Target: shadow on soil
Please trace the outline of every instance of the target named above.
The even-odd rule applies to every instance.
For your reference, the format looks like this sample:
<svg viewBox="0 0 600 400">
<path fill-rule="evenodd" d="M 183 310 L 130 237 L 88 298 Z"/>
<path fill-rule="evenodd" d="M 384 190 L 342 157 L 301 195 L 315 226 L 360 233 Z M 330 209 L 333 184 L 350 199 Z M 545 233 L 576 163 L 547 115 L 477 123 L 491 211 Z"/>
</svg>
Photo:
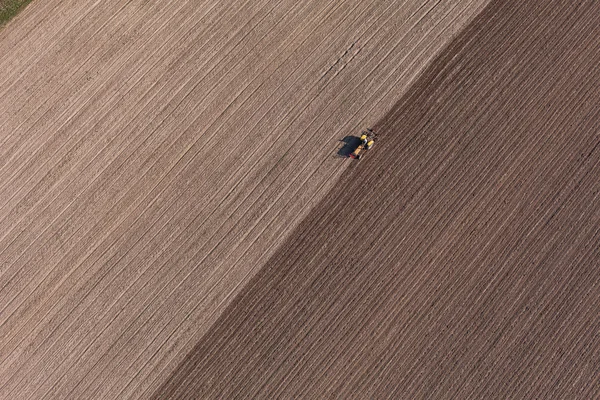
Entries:
<svg viewBox="0 0 600 400">
<path fill-rule="evenodd" d="M 338 156 L 343 157 L 349 157 L 352 152 L 357 148 L 360 143 L 360 138 L 356 136 L 346 136 L 340 141 L 344 143 L 342 147 L 337 152 Z"/>
</svg>

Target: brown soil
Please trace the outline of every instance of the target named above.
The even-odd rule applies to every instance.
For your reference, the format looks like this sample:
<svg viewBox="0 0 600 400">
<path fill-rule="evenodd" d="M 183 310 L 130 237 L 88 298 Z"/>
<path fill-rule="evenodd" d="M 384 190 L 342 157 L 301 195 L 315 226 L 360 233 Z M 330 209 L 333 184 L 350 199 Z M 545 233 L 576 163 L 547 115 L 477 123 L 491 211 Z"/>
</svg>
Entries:
<svg viewBox="0 0 600 400">
<path fill-rule="evenodd" d="M 379 141 L 363 161 L 355 163 L 237 297 L 155 397 L 243 398 L 573 398 L 588 399 L 600 397 L 600 246 L 600 67 L 600 3 L 593 1 L 496 1 L 450 46 L 378 126 Z"/>
<path fill-rule="evenodd" d="M 356 0 L 148 1 L 45 0 L 34 2 L 0 32 L 0 220 L 0 398 L 146 398 L 158 389 L 243 287 L 352 163 L 336 156 L 341 140 L 380 119 L 395 104 L 422 70 L 456 34 L 485 6 L 488 0 Z"/>
</svg>

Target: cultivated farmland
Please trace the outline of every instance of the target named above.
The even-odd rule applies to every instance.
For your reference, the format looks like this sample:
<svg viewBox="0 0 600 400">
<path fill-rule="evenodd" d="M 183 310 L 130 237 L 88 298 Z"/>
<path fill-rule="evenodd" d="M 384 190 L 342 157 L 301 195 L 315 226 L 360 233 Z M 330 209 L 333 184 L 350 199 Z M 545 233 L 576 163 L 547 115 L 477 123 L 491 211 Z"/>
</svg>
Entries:
<svg viewBox="0 0 600 400">
<path fill-rule="evenodd" d="M 498 1 L 489 6 L 425 72 L 401 101 L 376 125 L 380 143 L 358 164 L 354 164 L 236 298 L 154 398 L 195 396 L 199 398 L 445 398 L 594 399 L 600 397 L 600 99 L 600 5 L 593 1 L 576 2 Z"/>
<path fill-rule="evenodd" d="M 451 39 L 488 4 L 485 0 L 360 1 L 356 0 L 148 1 L 36 0 L 0 31 L 0 277 L 0 397 L 13 399 L 42 398 L 147 398 L 169 378 L 179 364 L 252 277 L 266 264 L 304 217 L 334 203 L 320 203 L 351 163 L 336 156 L 340 140 L 381 119 L 406 92 L 410 84 Z M 383 144 L 378 158 L 390 153 L 390 145 Z M 378 157 L 354 168 L 372 168 Z M 408 147 L 391 158 L 405 157 Z"/>
</svg>

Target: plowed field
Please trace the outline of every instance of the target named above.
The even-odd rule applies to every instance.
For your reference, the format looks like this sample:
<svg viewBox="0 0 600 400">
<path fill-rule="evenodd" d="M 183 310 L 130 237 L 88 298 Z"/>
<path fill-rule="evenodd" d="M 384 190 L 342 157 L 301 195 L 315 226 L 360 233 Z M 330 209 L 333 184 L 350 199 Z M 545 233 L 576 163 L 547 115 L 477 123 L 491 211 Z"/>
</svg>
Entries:
<svg viewBox="0 0 600 400">
<path fill-rule="evenodd" d="M 600 3 L 593 1 L 514 1 L 496 1 L 437 59 L 392 111 L 378 123 L 379 142 L 362 161 L 353 165 L 236 298 L 155 397 L 238 398 L 474 398 L 591 399 L 600 397 L 600 81 Z"/>
<path fill-rule="evenodd" d="M 449 41 L 484 8 L 488 0 L 336 0 L 282 1 L 36 0 L 0 31 L 0 371 L 0 399 L 67 398 L 148 398 L 170 375 L 231 302 L 309 212 L 325 196 L 352 163 L 336 156 L 341 140 L 382 118 Z"/>
</svg>

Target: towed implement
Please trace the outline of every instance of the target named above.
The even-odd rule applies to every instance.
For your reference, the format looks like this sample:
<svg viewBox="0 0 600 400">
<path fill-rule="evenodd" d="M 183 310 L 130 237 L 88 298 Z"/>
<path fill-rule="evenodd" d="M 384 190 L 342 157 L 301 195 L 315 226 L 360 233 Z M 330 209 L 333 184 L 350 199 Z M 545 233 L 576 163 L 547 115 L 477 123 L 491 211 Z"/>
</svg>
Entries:
<svg viewBox="0 0 600 400">
<path fill-rule="evenodd" d="M 361 158 L 363 150 L 367 150 L 371 149 L 374 143 L 375 135 L 374 131 L 372 129 L 368 129 L 362 133 L 360 139 L 360 143 L 355 149 L 349 156 L 350 157 L 357 160 Z"/>
</svg>

